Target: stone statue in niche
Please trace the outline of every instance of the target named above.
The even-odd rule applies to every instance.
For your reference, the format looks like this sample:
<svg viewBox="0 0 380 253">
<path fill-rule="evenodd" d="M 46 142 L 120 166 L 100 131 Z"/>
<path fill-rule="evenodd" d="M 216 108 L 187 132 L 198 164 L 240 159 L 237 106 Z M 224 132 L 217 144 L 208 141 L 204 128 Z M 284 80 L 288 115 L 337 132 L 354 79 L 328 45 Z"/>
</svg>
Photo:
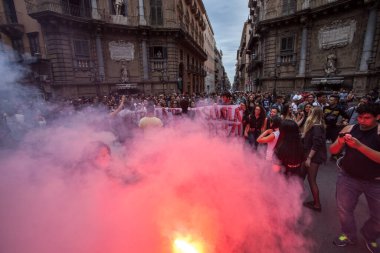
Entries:
<svg viewBox="0 0 380 253">
<path fill-rule="evenodd" d="M 161 51 L 158 51 L 156 55 L 157 58 L 162 58 L 162 54 Z"/>
<path fill-rule="evenodd" d="M 129 75 L 127 66 L 126 62 L 122 62 L 121 69 L 121 82 L 123 83 L 127 83 L 129 80 Z"/>
<path fill-rule="evenodd" d="M 337 73 L 336 63 L 337 59 L 336 55 L 332 53 L 326 57 L 326 62 L 324 70 L 326 75 L 326 76 L 330 76 Z"/>
<path fill-rule="evenodd" d="M 124 8 L 124 0 L 114 0 L 115 14 L 118 15 L 122 15 L 122 8 Z"/>
</svg>

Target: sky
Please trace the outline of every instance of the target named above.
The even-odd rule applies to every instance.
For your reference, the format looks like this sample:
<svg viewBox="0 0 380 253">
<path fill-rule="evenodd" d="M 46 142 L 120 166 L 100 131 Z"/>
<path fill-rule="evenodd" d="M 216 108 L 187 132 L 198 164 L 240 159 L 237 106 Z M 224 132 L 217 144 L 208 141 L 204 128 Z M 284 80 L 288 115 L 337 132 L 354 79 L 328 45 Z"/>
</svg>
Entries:
<svg viewBox="0 0 380 253">
<path fill-rule="evenodd" d="M 214 32 L 217 48 L 223 51 L 223 63 L 231 84 L 233 83 L 233 79 L 235 74 L 236 54 L 240 43 L 241 35 L 244 23 L 247 19 L 249 14 L 248 4 L 248 0 L 203 0 L 210 22 Z"/>
</svg>

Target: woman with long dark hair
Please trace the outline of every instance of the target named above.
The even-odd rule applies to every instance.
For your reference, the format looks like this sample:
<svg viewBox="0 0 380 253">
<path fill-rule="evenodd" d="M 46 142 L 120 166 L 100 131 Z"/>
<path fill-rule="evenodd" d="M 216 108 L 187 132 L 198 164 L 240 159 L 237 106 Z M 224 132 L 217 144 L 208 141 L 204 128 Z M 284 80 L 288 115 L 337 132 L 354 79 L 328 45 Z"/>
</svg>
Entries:
<svg viewBox="0 0 380 253">
<path fill-rule="evenodd" d="M 277 169 L 284 168 L 284 173 L 289 176 L 294 175 L 298 176 L 303 177 L 302 166 L 305 159 L 304 148 L 301 139 L 299 128 L 295 121 L 287 119 L 282 121 L 279 129 L 280 133 L 278 140 L 274 149 L 274 153 L 277 159 Z"/>
<path fill-rule="evenodd" d="M 262 106 L 258 105 L 255 105 L 254 110 L 250 115 L 249 121 L 245 129 L 245 136 L 248 140 L 248 143 L 252 146 L 253 146 L 254 150 L 257 150 L 258 144 L 257 139 L 262 132 L 265 131 L 266 127 L 266 121 L 267 119 L 265 114 L 265 110 Z"/>
<path fill-rule="evenodd" d="M 284 120 L 295 120 L 295 118 L 293 114 L 292 109 L 289 103 L 286 103 L 283 107 L 282 111 L 281 112 L 281 118 Z"/>
<path fill-rule="evenodd" d="M 313 108 L 313 105 L 311 103 L 307 103 L 303 106 L 303 110 L 297 114 L 296 121 L 301 130 L 301 132 L 307 119 Z"/>
<path fill-rule="evenodd" d="M 307 171 L 307 176 L 311 192 L 314 200 L 309 202 L 305 202 L 304 205 L 309 208 L 316 211 L 321 211 L 321 205 L 319 195 L 319 189 L 316 180 L 319 167 L 327 158 L 326 137 L 325 124 L 323 118 L 323 111 L 321 107 L 315 107 L 311 112 L 305 123 L 304 129 L 302 134 L 304 145 L 305 150 L 308 155 L 305 164 Z"/>
</svg>

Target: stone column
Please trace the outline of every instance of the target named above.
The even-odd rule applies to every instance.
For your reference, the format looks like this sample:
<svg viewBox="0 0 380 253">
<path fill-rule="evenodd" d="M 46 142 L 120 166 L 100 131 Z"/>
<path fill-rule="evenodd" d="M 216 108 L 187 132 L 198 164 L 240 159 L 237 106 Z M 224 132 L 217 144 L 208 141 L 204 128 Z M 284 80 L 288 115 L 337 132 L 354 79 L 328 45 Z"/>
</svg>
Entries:
<svg viewBox="0 0 380 253">
<path fill-rule="evenodd" d="M 376 20 L 377 12 L 376 7 L 374 7 L 370 9 L 367 25 L 363 47 L 360 64 L 359 71 L 363 72 L 368 71 L 368 59 L 369 61 L 372 53 L 372 51 L 373 45 L 376 27 Z"/>
<path fill-rule="evenodd" d="M 101 40 L 101 36 L 99 32 L 99 30 L 96 35 L 96 49 L 98 61 L 99 80 L 101 82 L 103 82 L 105 79 L 105 73 L 104 62 L 102 46 Z"/>
<path fill-rule="evenodd" d="M 92 18 L 95 19 L 99 19 L 101 18 L 98 12 L 97 0 L 91 0 L 92 12 Z"/>
<path fill-rule="evenodd" d="M 306 61 L 307 47 L 307 39 L 308 33 L 307 26 L 303 26 L 302 35 L 301 45 L 300 60 L 298 75 L 299 76 L 305 76 Z"/>
<path fill-rule="evenodd" d="M 142 55 L 143 71 L 143 80 L 147 80 L 149 79 L 148 70 L 148 58 L 147 51 L 146 38 L 143 38 L 141 46 L 142 46 Z"/>
<path fill-rule="evenodd" d="M 139 0 L 139 25 L 147 25 L 146 18 L 145 20 L 144 7 L 144 0 Z"/>
</svg>

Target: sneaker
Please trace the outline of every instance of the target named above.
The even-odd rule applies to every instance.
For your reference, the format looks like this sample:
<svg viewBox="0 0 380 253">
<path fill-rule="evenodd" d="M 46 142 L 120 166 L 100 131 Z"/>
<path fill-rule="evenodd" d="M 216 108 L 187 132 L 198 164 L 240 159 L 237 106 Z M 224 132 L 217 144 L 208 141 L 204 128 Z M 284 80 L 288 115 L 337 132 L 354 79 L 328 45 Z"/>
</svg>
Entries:
<svg viewBox="0 0 380 253">
<path fill-rule="evenodd" d="M 354 245 L 355 243 L 354 241 L 349 238 L 344 234 L 343 233 L 341 234 L 333 240 L 333 244 L 339 247 L 345 247 L 349 245 Z"/>
<path fill-rule="evenodd" d="M 375 253 L 380 253 L 380 248 L 376 241 L 369 241 L 365 240 L 367 248 L 370 251 L 368 252 Z"/>
</svg>

